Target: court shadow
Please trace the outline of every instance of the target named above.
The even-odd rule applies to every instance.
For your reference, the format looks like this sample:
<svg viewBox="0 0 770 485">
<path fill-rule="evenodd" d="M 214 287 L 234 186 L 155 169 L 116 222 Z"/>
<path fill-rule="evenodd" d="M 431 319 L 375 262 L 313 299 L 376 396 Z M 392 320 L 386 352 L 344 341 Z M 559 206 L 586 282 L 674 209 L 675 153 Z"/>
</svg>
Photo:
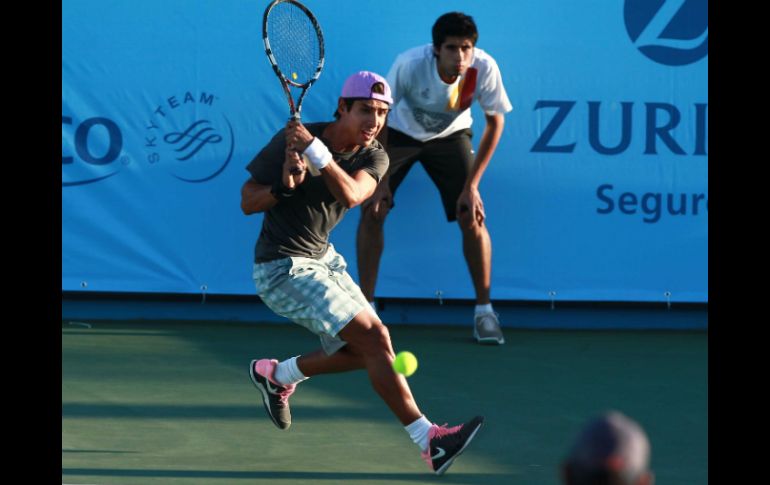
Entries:
<svg viewBox="0 0 770 485">
<path fill-rule="evenodd" d="M 364 480 L 392 480 L 396 481 L 411 480 L 423 481 L 433 479 L 439 480 L 443 483 L 489 483 L 489 479 L 498 479 L 511 478 L 510 474 L 473 473 L 449 473 L 440 477 L 429 473 L 395 473 L 347 472 L 310 472 L 288 471 L 228 471 L 206 470 L 167 470 L 145 469 L 105 469 L 83 468 L 62 468 L 62 475 L 97 477 L 113 476 L 117 477 L 154 478 L 231 479 L 276 480 L 315 480 L 348 481 L 358 482 Z"/>
<path fill-rule="evenodd" d="M 67 403 L 62 405 L 62 417 L 70 419 L 117 418 L 126 419 L 217 419 L 224 420 L 265 419 L 265 414 L 261 402 L 256 402 L 252 405 L 169 405 L 147 404 L 111 404 Z M 314 406 L 309 403 L 300 407 L 296 414 L 303 419 L 328 419 L 343 418 L 349 420 L 360 420 L 370 422 L 376 419 L 386 420 L 391 419 L 385 408 L 381 409 L 373 409 L 369 407 L 351 406 Z"/>
<path fill-rule="evenodd" d="M 140 453 L 137 451 L 112 450 L 101 450 L 79 449 L 61 449 L 62 453 L 85 453 L 102 454 L 100 453 L 109 454 L 129 454 Z"/>
</svg>

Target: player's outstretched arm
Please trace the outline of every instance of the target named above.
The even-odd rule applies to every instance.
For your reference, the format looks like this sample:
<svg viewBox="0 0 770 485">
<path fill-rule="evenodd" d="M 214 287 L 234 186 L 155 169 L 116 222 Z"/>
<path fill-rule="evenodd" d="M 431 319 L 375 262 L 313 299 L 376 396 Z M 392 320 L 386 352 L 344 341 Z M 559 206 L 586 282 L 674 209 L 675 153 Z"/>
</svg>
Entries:
<svg viewBox="0 0 770 485">
<path fill-rule="evenodd" d="M 336 162 L 332 161 L 321 170 L 322 177 L 333 196 L 347 208 L 352 208 L 358 206 L 369 198 L 374 192 L 377 186 L 376 180 L 368 173 L 362 170 L 359 170 L 349 175 L 338 166 Z"/>
<path fill-rule="evenodd" d="M 335 162 L 331 153 L 323 143 L 317 139 L 300 123 L 291 121 L 287 124 L 286 133 L 286 144 L 299 152 L 304 153 L 320 172 L 324 181 L 335 199 L 348 208 L 353 208 L 367 200 L 374 192 L 377 185 L 376 180 L 366 172 L 361 170 L 349 175 Z"/>
<path fill-rule="evenodd" d="M 486 124 L 480 142 L 472 170 L 466 183 L 466 187 L 478 187 L 483 174 L 491 159 L 496 149 L 503 131 L 504 125 L 504 115 L 498 113 L 494 114 L 485 114 Z"/>
<path fill-rule="evenodd" d="M 504 114 L 485 114 L 486 122 L 474 163 L 463 190 L 460 195 L 457 202 L 457 213 L 461 215 L 467 211 L 471 211 L 471 219 L 482 225 L 486 217 L 481 195 L 478 188 L 482 176 L 497 146 L 504 127 Z"/>
</svg>

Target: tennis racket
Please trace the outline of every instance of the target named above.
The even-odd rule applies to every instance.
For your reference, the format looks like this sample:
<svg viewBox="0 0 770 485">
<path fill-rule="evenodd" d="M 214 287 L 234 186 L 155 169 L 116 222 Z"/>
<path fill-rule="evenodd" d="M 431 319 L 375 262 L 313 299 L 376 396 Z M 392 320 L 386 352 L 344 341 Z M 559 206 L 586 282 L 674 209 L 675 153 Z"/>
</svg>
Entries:
<svg viewBox="0 0 770 485">
<path fill-rule="evenodd" d="M 263 17 L 263 40 L 266 54 L 280 82 L 288 102 L 291 118 L 300 122 L 302 103 L 308 90 L 319 77 L 324 66 L 324 43 L 323 36 L 319 23 L 311 11 L 297 0 L 274 0 L 266 8 Z M 301 89 L 300 95 L 295 104 L 290 87 Z"/>
</svg>

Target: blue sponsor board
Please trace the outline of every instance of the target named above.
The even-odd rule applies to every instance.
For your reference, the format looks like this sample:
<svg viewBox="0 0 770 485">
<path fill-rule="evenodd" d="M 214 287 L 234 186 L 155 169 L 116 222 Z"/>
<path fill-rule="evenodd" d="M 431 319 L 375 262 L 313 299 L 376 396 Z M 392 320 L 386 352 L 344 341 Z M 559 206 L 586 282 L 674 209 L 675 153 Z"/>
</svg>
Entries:
<svg viewBox="0 0 770 485">
<path fill-rule="evenodd" d="M 480 185 L 493 246 L 492 297 L 499 300 L 708 301 L 708 3 L 704 0 L 555 1 L 413 2 L 394 0 L 387 9 L 370 0 L 306 0 L 324 29 L 327 56 L 324 71 L 302 105 L 304 122 L 331 120 L 343 80 L 352 72 L 364 69 L 386 74 L 397 53 L 429 41 L 432 22 L 445 11 L 460 10 L 474 16 L 480 30 L 478 45 L 496 59 L 514 110 L 506 116 L 505 132 Z M 93 0 L 67 0 L 62 5 L 62 289 L 69 291 L 252 294 L 251 259 L 263 216 L 244 216 L 239 209 L 240 188 L 247 177 L 246 164 L 286 121 L 288 113 L 283 93 L 263 52 L 260 25 L 262 6 L 247 1 L 195 2 L 177 0 L 106 3 Z M 386 226 L 386 243 L 376 292 L 383 298 L 474 298 L 457 226 L 445 222 L 438 192 L 418 165 L 402 184 Z M 356 278 L 355 233 L 360 211 L 354 208 L 332 234 L 332 243 L 348 260 L 350 273 Z M 484 129 L 484 114 L 473 105 L 475 145 Z"/>
</svg>

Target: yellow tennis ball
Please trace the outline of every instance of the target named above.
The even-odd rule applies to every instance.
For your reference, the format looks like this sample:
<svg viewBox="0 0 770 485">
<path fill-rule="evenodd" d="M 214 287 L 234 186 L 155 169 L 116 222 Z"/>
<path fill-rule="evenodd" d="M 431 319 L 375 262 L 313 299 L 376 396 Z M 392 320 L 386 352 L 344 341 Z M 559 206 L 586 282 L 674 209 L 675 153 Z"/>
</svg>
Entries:
<svg viewBox="0 0 770 485">
<path fill-rule="evenodd" d="M 393 363 L 393 369 L 398 373 L 402 374 L 407 377 L 411 376 L 417 370 L 418 364 L 417 358 L 410 351 L 402 351 L 397 354 Z"/>
<path fill-rule="evenodd" d="M 296 72 L 293 72 L 292 75 L 292 79 L 295 80 L 296 80 L 298 76 L 297 76 Z"/>
</svg>

